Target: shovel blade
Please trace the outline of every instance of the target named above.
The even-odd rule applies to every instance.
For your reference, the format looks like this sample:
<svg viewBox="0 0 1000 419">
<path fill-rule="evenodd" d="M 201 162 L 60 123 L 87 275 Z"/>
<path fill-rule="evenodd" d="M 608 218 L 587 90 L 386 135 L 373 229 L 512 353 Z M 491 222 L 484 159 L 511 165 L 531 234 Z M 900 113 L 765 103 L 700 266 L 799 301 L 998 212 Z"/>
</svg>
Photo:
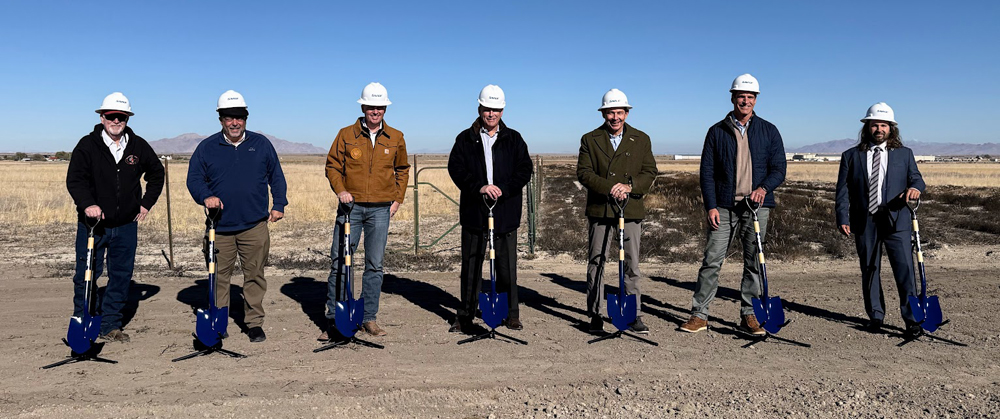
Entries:
<svg viewBox="0 0 1000 419">
<path fill-rule="evenodd" d="M 921 300 L 919 296 L 908 296 L 909 306 L 915 321 L 919 323 L 925 322 L 926 316 L 925 310 L 926 306 Z"/>
<path fill-rule="evenodd" d="M 70 319 L 66 340 L 71 349 L 75 353 L 84 353 L 89 350 L 93 341 L 91 339 L 87 339 L 84 321 L 83 318 L 74 316 Z"/>
<path fill-rule="evenodd" d="M 638 312 L 637 295 L 622 295 L 608 294 L 606 299 L 608 314 L 612 324 L 620 331 L 626 331 L 637 318 Z"/>
<path fill-rule="evenodd" d="M 356 300 L 348 300 L 336 302 L 334 322 L 336 329 L 341 335 L 347 338 L 353 337 L 360 328 L 362 322 L 364 302 L 363 297 Z"/>
<path fill-rule="evenodd" d="M 922 328 L 928 332 L 935 332 L 943 323 L 943 316 L 938 297 L 936 296 L 931 296 L 926 299 L 924 307 L 925 307 L 925 317 L 923 323 L 921 323 Z"/>
<path fill-rule="evenodd" d="M 492 329 L 498 328 L 508 315 L 508 298 L 507 293 L 479 293 L 479 306 L 481 313 L 481 317 L 485 324 Z"/>
<path fill-rule="evenodd" d="M 757 298 L 752 298 L 751 301 L 755 317 L 761 325 L 761 327 L 771 334 L 776 334 L 785 324 L 785 318 L 781 301 L 779 297 L 769 297 L 766 301 L 766 308 L 765 301 Z"/>
<path fill-rule="evenodd" d="M 220 339 L 220 334 L 215 330 L 214 323 L 213 309 L 209 308 L 210 309 L 197 309 L 196 314 L 196 337 L 200 343 L 208 347 L 216 346 Z"/>
<path fill-rule="evenodd" d="M 213 329 L 217 332 L 220 337 L 226 335 L 227 331 L 229 312 L 229 307 L 224 307 L 220 308 L 216 308 L 213 317 Z"/>
</svg>

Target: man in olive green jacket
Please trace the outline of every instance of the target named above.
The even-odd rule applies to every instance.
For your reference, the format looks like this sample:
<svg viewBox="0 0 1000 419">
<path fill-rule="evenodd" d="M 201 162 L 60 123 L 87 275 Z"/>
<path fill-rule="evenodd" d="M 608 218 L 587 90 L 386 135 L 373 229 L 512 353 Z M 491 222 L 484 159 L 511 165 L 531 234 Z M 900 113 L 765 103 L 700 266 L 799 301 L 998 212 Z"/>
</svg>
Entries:
<svg viewBox="0 0 1000 419">
<path fill-rule="evenodd" d="M 587 284 L 587 311 L 590 318 L 589 330 L 595 333 L 604 331 L 601 313 L 605 298 L 602 285 L 603 266 L 607 258 L 610 242 L 614 237 L 611 233 L 617 227 L 618 209 L 615 202 L 630 198 L 624 211 L 625 288 L 627 293 L 636 295 L 641 309 L 639 253 L 642 220 L 646 214 L 643 197 L 649 190 L 657 174 L 649 136 L 625 123 L 631 107 L 625 95 L 616 88 L 605 93 L 599 110 L 606 121 L 602 126 L 582 136 L 577 171 L 579 182 L 588 189 L 586 209 L 589 225 Z M 642 323 L 641 316 L 631 325 L 630 330 L 636 333 L 649 334 L 649 329 Z"/>
</svg>

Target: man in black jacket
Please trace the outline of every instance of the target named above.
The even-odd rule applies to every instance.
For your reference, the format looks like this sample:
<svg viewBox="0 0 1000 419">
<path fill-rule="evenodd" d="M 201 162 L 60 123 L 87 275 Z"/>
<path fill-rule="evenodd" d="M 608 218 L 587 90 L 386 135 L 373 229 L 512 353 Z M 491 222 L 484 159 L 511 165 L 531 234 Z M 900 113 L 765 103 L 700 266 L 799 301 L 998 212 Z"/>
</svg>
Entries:
<svg viewBox="0 0 1000 419">
<path fill-rule="evenodd" d="M 137 241 L 137 223 L 145 218 L 163 190 L 164 169 L 154 151 L 144 139 L 136 135 L 126 124 L 132 113 L 128 99 L 121 93 L 115 92 L 106 97 L 97 112 L 101 123 L 95 126 L 93 132 L 83 137 L 73 151 L 67 174 L 67 188 L 75 203 L 78 214 L 78 228 L 76 242 L 76 272 L 74 276 L 74 316 L 82 316 L 85 310 L 85 279 L 88 233 L 86 222 L 98 222 L 95 234 L 93 280 L 101 275 L 105 252 L 107 253 L 108 281 L 100 311 L 103 316 L 99 335 L 107 341 L 128 342 L 130 337 L 123 332 L 121 310 L 126 302 L 132 279 Z M 145 174 L 146 190 L 143 195 L 140 179 Z"/>
<path fill-rule="evenodd" d="M 449 157 L 448 170 L 452 179 L 461 191 L 460 210 L 462 265 L 461 270 L 461 304 L 449 332 L 458 333 L 470 331 L 478 303 L 478 295 L 482 286 L 482 268 L 484 260 L 488 211 L 484 199 L 496 200 L 494 209 L 497 287 L 498 292 L 507 292 L 509 313 L 505 325 L 512 330 L 521 330 L 523 326 L 519 318 L 516 268 L 517 260 L 517 234 L 522 212 L 522 190 L 532 176 L 533 166 L 526 144 L 518 132 L 507 127 L 501 120 L 505 104 L 504 92 L 496 85 L 488 85 L 479 93 L 479 116 L 472 126 L 459 134 Z"/>
</svg>

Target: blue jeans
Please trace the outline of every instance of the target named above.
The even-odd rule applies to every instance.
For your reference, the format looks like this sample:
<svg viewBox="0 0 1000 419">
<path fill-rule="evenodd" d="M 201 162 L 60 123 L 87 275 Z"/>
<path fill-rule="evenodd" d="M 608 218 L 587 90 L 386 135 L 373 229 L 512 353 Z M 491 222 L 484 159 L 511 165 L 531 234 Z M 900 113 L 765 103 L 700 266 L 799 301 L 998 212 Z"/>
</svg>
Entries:
<svg viewBox="0 0 1000 419">
<path fill-rule="evenodd" d="M 137 242 L 137 223 L 133 222 L 118 227 L 104 228 L 99 225 L 95 231 L 94 260 L 92 280 L 96 282 L 102 273 L 107 254 L 108 280 L 102 301 L 94 305 L 101 308 L 97 311 L 103 316 L 100 332 L 102 335 L 121 327 L 122 317 L 121 311 L 127 301 L 130 285 L 132 280 Z M 76 271 L 74 277 L 74 316 L 82 316 L 87 308 L 85 304 L 86 285 L 84 280 L 87 262 L 88 227 L 79 222 L 75 246 L 76 250 Z"/>
<path fill-rule="evenodd" d="M 389 212 L 390 206 L 363 206 L 359 204 L 354 206 L 350 214 L 351 230 L 350 228 L 352 253 L 356 251 L 363 231 L 365 242 L 365 264 L 362 279 L 362 289 L 361 296 L 364 300 L 364 322 L 375 321 L 379 305 L 379 300 L 383 279 L 383 261 L 387 239 L 390 216 Z M 343 204 L 336 220 L 331 248 L 332 265 L 328 280 L 328 300 L 326 317 L 330 319 L 334 318 L 336 301 L 346 300 L 346 272 L 344 268 L 342 249 L 344 239 L 342 232 L 345 219 Z M 352 268 L 357 265 L 356 258 L 352 258 Z"/>
</svg>

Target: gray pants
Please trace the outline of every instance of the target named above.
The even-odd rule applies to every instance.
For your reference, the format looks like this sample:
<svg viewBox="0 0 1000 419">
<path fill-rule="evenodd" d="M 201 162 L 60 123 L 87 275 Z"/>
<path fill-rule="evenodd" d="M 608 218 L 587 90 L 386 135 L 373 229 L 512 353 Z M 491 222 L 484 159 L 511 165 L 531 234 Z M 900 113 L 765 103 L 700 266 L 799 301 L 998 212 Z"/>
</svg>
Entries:
<svg viewBox="0 0 1000 419">
<path fill-rule="evenodd" d="M 709 314 L 709 306 L 716 295 L 719 283 L 719 273 L 733 237 L 738 235 L 742 243 L 744 267 L 740 289 L 741 293 L 741 302 L 740 315 L 754 314 L 750 298 L 759 297 L 759 269 L 756 257 L 757 251 L 751 211 L 743 206 L 732 208 L 718 208 L 720 215 L 720 225 L 718 230 L 709 230 L 702 266 L 699 271 L 692 302 L 692 314 L 707 321 Z M 761 230 L 761 241 L 765 238 L 769 213 L 769 208 L 760 208 L 757 212 Z"/>
<path fill-rule="evenodd" d="M 602 308 L 605 304 L 605 295 L 602 282 L 605 263 L 607 261 L 610 243 L 618 240 L 618 218 L 589 218 L 588 262 L 587 273 L 587 313 L 591 318 L 602 314 Z M 640 222 L 636 220 L 627 220 L 625 224 L 624 233 L 625 240 L 624 245 L 625 255 L 624 274 L 625 292 L 636 295 L 641 316 L 641 296 L 639 284 L 640 275 L 639 266 L 639 251 L 641 232 Z M 618 286 L 618 258 L 609 263 L 609 271 L 613 273 L 610 277 L 614 278 L 614 284 Z"/>
</svg>

